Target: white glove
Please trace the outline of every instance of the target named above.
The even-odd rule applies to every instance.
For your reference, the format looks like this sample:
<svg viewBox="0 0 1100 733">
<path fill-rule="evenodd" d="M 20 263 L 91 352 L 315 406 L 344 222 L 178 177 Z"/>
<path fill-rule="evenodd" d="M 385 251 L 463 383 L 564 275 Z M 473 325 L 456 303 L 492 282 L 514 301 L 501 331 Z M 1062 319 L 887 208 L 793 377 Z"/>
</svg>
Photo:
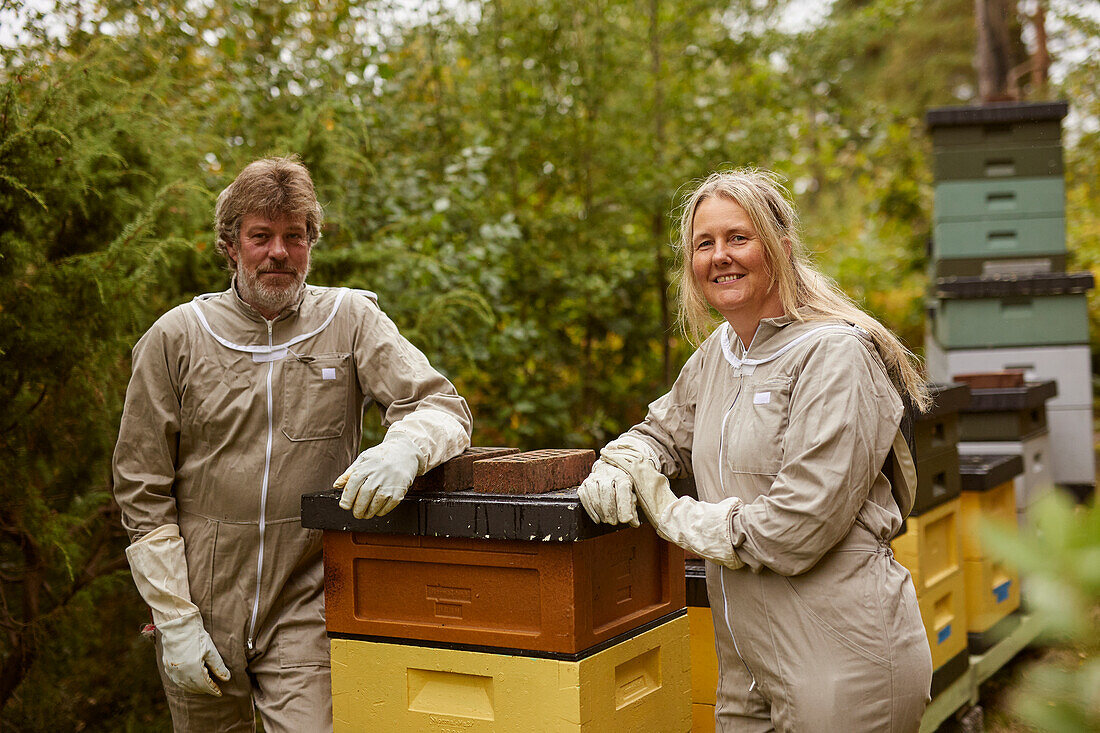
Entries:
<svg viewBox="0 0 1100 733">
<path fill-rule="evenodd" d="M 628 523 L 633 527 L 638 527 L 640 523 L 637 512 L 632 480 L 629 474 L 621 469 L 601 460 L 597 460 L 594 464 L 590 475 L 583 481 L 578 489 L 578 495 L 583 506 L 594 522 L 611 524 Z"/>
<path fill-rule="evenodd" d="M 370 518 L 383 515 L 394 509 L 405 495 L 418 473 L 420 465 L 419 450 L 411 438 L 401 432 L 390 430 L 382 443 L 363 451 L 352 464 L 333 484 L 334 489 L 344 489 L 339 502 L 341 508 L 350 509 L 356 518 Z"/>
<path fill-rule="evenodd" d="M 205 693 L 220 697 L 222 692 L 211 678 L 207 668 L 219 679 L 224 682 L 230 680 L 230 673 L 209 635 L 203 627 L 201 614 L 197 610 L 193 613 L 173 620 L 157 623 L 157 630 L 160 634 L 162 664 L 169 679 L 178 686 L 193 693 Z"/>
<path fill-rule="evenodd" d="M 661 537 L 704 558 L 733 569 L 741 568 L 744 563 L 738 558 L 733 546 L 730 527 L 732 516 L 742 505 L 741 499 L 730 497 L 716 504 L 698 501 L 688 497 L 677 498 L 670 488 L 667 478 L 659 472 L 652 456 L 646 454 L 633 443 L 620 440 L 607 445 L 601 452 L 601 459 L 625 471 L 632 479 L 635 493 L 645 513 Z"/>
<path fill-rule="evenodd" d="M 138 591 L 150 608 L 162 641 L 161 660 L 167 676 L 177 685 L 190 691 L 220 696 L 221 691 L 207 673 L 206 664 L 222 682 L 230 680 L 230 673 L 203 625 L 198 607 L 190 600 L 184 542 L 175 523 L 159 527 L 128 547 L 126 553 Z"/>
</svg>

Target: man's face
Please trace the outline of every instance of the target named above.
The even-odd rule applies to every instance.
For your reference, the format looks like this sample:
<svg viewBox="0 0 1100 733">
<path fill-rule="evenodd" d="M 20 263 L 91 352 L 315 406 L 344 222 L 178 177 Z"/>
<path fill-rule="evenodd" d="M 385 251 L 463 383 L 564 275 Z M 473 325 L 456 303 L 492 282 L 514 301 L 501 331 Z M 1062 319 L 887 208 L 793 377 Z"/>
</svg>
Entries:
<svg viewBox="0 0 1100 733">
<path fill-rule="evenodd" d="M 297 300 L 310 267 L 310 246 L 308 240 L 305 215 L 283 215 L 270 220 L 262 214 L 250 213 L 242 218 L 238 247 L 230 249 L 230 255 L 237 266 L 237 286 L 241 298 L 258 310 L 265 318 L 272 319 L 285 308 Z"/>
</svg>

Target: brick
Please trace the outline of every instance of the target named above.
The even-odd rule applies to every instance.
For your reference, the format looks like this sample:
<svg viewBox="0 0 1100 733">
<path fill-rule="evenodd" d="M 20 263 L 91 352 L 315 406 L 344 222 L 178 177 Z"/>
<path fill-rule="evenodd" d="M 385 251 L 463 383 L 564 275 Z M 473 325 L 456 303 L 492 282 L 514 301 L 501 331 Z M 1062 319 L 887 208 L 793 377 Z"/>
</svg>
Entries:
<svg viewBox="0 0 1100 733">
<path fill-rule="evenodd" d="M 1024 386 L 1024 370 L 1005 370 L 1002 371 L 979 372 L 953 375 L 954 381 L 968 384 L 972 390 L 996 388 L 1016 388 Z"/>
<path fill-rule="evenodd" d="M 483 493 L 512 494 L 538 494 L 578 486 L 590 472 L 596 458 L 594 451 L 577 449 L 544 449 L 507 456 L 476 461 L 473 465 L 473 491 Z"/>
<path fill-rule="evenodd" d="M 431 491 L 440 492 L 469 490 L 473 485 L 473 463 L 478 460 L 520 453 L 518 448 L 496 447 L 471 447 L 458 456 L 417 477 L 410 488 L 414 491 Z"/>
</svg>

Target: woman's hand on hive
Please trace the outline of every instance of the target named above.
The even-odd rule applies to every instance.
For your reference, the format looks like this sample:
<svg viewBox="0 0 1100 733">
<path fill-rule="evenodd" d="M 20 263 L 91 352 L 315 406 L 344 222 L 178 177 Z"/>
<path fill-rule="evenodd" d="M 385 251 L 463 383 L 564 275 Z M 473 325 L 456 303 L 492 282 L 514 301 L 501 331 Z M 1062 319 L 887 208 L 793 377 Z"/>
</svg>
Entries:
<svg viewBox="0 0 1100 733">
<path fill-rule="evenodd" d="M 611 524 L 627 523 L 636 528 L 640 523 L 637 511 L 632 479 L 626 472 L 601 460 L 596 460 L 591 472 L 578 489 L 578 495 L 584 508 L 593 521 Z"/>
</svg>

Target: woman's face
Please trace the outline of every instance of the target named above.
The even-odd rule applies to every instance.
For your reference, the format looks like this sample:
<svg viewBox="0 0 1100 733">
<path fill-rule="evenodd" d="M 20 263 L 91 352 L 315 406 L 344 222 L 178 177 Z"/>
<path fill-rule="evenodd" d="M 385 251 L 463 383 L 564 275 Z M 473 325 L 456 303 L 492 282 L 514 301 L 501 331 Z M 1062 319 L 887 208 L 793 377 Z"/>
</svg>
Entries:
<svg viewBox="0 0 1100 733">
<path fill-rule="evenodd" d="M 761 319 L 782 315 L 783 311 L 777 288 L 766 270 L 764 246 L 747 213 L 740 205 L 721 195 L 705 199 L 697 207 L 693 218 L 692 255 L 692 270 L 705 298 L 733 327 L 744 344 L 748 344 Z"/>
</svg>

